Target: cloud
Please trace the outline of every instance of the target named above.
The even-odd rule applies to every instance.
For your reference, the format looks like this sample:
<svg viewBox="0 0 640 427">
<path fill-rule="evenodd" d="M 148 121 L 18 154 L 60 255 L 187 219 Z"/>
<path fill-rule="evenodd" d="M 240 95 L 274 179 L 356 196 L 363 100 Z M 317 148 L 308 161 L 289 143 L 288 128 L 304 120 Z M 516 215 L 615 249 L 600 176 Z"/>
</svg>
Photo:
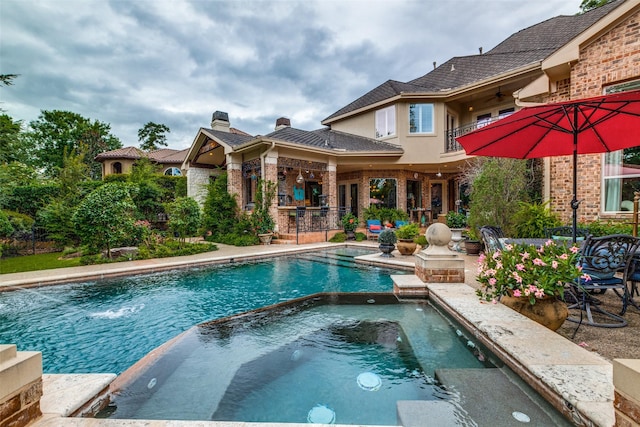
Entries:
<svg viewBox="0 0 640 427">
<path fill-rule="evenodd" d="M 63 109 L 111 124 L 112 132 L 126 145 L 137 145 L 137 130 L 150 121 L 165 124 L 171 128 L 168 140 L 172 148 L 185 148 L 191 143 L 199 127 L 208 127 L 214 110 L 228 111 L 232 125 L 254 135 L 272 132 L 277 117 L 288 116 L 296 128 L 319 129 L 321 120 L 388 79 L 407 81 L 431 71 L 433 62 L 441 63 L 454 56 L 476 54 L 481 45 L 486 51 L 517 30 L 557 15 L 577 13 L 580 1 L 514 2 L 510 0 L 471 1 L 361 0 L 190 1 L 150 0 L 129 1 L 43 0 L 3 0 L 0 18 L 0 74 L 19 74 L 12 87 L 0 88 L 1 106 L 13 117 L 28 122 L 36 119 L 41 110 Z"/>
</svg>

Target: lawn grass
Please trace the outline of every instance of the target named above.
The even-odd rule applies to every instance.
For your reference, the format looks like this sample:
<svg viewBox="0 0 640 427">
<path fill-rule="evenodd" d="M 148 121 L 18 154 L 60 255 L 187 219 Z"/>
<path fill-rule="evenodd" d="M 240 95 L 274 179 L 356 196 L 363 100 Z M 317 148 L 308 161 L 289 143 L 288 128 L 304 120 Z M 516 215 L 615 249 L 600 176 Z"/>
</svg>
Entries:
<svg viewBox="0 0 640 427">
<path fill-rule="evenodd" d="M 60 252 L 56 252 L 54 253 L 50 253 L 0 258 L 0 274 L 14 273 L 21 272 L 70 267 L 80 266 L 80 258 L 64 259 L 58 259 L 62 256 Z"/>
</svg>

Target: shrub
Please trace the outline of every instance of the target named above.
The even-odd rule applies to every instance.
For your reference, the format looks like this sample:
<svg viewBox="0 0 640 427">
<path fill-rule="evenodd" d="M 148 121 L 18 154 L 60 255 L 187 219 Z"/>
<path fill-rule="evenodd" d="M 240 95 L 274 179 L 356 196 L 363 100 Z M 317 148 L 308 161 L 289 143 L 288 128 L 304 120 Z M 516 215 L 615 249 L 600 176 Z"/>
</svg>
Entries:
<svg viewBox="0 0 640 427">
<path fill-rule="evenodd" d="M 169 218 L 167 225 L 170 231 L 180 238 L 182 247 L 187 237 L 196 235 L 200 227 L 201 219 L 200 207 L 194 199 L 189 197 L 180 197 L 173 202 L 169 203 L 166 208 Z"/>
<path fill-rule="evenodd" d="M 633 225 L 629 224 L 620 222 L 615 222 L 610 220 L 605 222 L 598 220 L 588 223 L 583 223 L 579 224 L 579 226 L 587 229 L 591 235 L 595 237 L 608 235 L 615 234 L 632 234 Z"/>
<path fill-rule="evenodd" d="M 396 230 L 396 235 L 398 239 L 411 240 L 415 239 L 419 235 L 420 231 L 419 225 L 416 223 L 411 223 L 402 226 Z"/>
<path fill-rule="evenodd" d="M 466 227 L 467 223 L 467 218 L 465 214 L 453 211 L 449 211 L 446 216 L 446 223 L 449 228 L 462 228 Z"/>
<path fill-rule="evenodd" d="M 524 238 L 545 238 L 545 229 L 558 226 L 560 222 L 558 215 L 550 211 L 548 207 L 548 202 L 544 203 L 533 203 L 521 202 L 518 209 L 513 218 L 515 237 Z"/>
<path fill-rule="evenodd" d="M 336 243 L 341 243 L 345 242 L 347 238 L 346 233 L 342 232 L 339 232 L 329 239 L 329 242 Z"/>
<path fill-rule="evenodd" d="M 397 242 L 397 238 L 395 232 L 391 230 L 386 229 L 382 231 L 381 232 L 378 237 L 378 243 L 381 244 L 390 244 L 388 245 L 394 244 Z"/>
</svg>

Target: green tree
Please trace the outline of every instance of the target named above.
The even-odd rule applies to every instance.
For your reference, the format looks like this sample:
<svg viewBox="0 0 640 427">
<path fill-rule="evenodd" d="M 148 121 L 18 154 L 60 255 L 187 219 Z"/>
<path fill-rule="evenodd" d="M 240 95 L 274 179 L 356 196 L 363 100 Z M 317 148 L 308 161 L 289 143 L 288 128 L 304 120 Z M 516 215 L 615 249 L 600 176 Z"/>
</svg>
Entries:
<svg viewBox="0 0 640 427">
<path fill-rule="evenodd" d="M 15 74 L 0 74 L 0 87 L 3 86 L 8 86 L 13 85 L 13 80 L 19 75 Z"/>
<path fill-rule="evenodd" d="M 93 160 L 97 154 L 122 147 L 121 141 L 110 133 L 110 125 L 96 120 L 92 121 L 76 113 L 67 111 L 53 110 L 51 111 L 42 111 L 37 120 L 30 122 L 30 129 L 26 134 L 29 141 L 36 149 L 36 166 L 43 169 L 47 175 L 54 176 L 57 169 L 63 167 L 64 153 L 84 153 L 84 161 L 89 167 L 91 177 L 98 180 L 101 175 L 101 164 Z"/>
<path fill-rule="evenodd" d="M 201 221 L 201 214 L 200 207 L 194 199 L 189 197 L 180 197 L 167 205 L 167 212 L 169 216 L 169 220 L 167 224 L 168 228 L 179 237 L 182 247 L 187 237 L 197 235 Z"/>
<path fill-rule="evenodd" d="M 513 218 L 520 206 L 520 202 L 528 201 L 527 190 L 527 164 L 525 160 L 502 158 L 476 158 L 465 171 L 465 178 L 470 185 L 471 192 L 470 197 L 469 225 L 476 230 L 485 225 L 489 225 L 501 227 L 507 235 L 513 235 L 514 227 Z"/>
<path fill-rule="evenodd" d="M 210 234 L 212 241 L 220 241 L 220 237 L 233 232 L 237 223 L 238 207 L 235 197 L 227 192 L 227 174 L 222 172 L 208 187 L 208 193 L 203 208 L 203 227 L 206 234 Z"/>
<path fill-rule="evenodd" d="M 581 4 L 580 5 L 581 12 L 583 13 L 588 11 L 605 5 L 609 3 L 614 0 L 583 0 Z"/>
<path fill-rule="evenodd" d="M 141 142 L 140 147 L 142 150 L 149 151 L 157 150 L 161 146 L 167 146 L 166 138 L 166 133 L 170 133 L 170 128 L 164 124 L 160 124 L 149 122 L 144 125 L 144 127 L 138 130 L 138 140 Z"/>
<path fill-rule="evenodd" d="M 135 226 L 135 205 L 132 200 L 129 191 L 128 184 L 116 183 L 107 183 L 90 193 L 79 205 L 72 217 L 72 221 L 75 226 L 82 243 L 94 251 L 106 249 L 108 258 L 111 258 L 111 249 L 126 241 L 134 234 Z"/>
<path fill-rule="evenodd" d="M 14 162 L 29 163 L 30 153 L 29 147 L 23 136 L 22 129 L 22 122 L 18 120 L 14 121 L 8 114 L 0 114 L 0 164 Z"/>
</svg>

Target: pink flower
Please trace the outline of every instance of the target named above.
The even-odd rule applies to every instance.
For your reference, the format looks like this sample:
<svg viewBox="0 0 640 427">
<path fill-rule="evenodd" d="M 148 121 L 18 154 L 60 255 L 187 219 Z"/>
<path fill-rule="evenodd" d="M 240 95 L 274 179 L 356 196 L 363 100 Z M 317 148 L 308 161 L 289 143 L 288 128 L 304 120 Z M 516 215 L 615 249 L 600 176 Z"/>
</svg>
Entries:
<svg viewBox="0 0 640 427">
<path fill-rule="evenodd" d="M 517 289 L 513 291 L 513 296 L 516 297 L 521 297 L 522 294 L 520 290 L 518 289 Z"/>
<path fill-rule="evenodd" d="M 530 253 L 526 252 L 522 252 L 524 253 L 520 253 L 521 256 L 523 260 L 529 259 L 530 257 Z"/>
<path fill-rule="evenodd" d="M 518 283 L 522 283 L 523 279 L 519 275 L 517 272 L 513 272 L 512 275 L 512 276 L 516 281 Z"/>
<path fill-rule="evenodd" d="M 538 298 L 542 298 L 546 295 L 545 294 L 544 290 L 540 289 L 539 289 L 535 291 L 535 297 Z"/>
<path fill-rule="evenodd" d="M 497 283 L 497 279 L 493 277 L 491 277 L 488 282 L 491 286 L 493 286 Z"/>
<path fill-rule="evenodd" d="M 523 271 L 525 268 L 524 264 L 518 263 L 520 264 L 516 264 L 516 269 L 520 271 Z"/>
<path fill-rule="evenodd" d="M 568 258 L 568 254 L 564 253 L 562 254 L 557 258 L 559 258 L 563 260 L 569 259 Z"/>
<path fill-rule="evenodd" d="M 513 245 L 511 244 L 506 244 L 505 246 L 505 250 L 511 251 L 513 249 Z"/>
<path fill-rule="evenodd" d="M 577 246 L 572 246 L 570 249 L 571 252 L 575 254 L 578 253 L 579 249 Z"/>
<path fill-rule="evenodd" d="M 536 265 L 541 266 L 545 266 L 546 264 L 543 260 L 539 258 L 535 258 L 533 261 L 533 264 Z"/>
<path fill-rule="evenodd" d="M 553 269 L 557 269 L 558 265 L 558 262 L 555 260 L 553 260 L 552 263 L 552 267 Z"/>
</svg>

